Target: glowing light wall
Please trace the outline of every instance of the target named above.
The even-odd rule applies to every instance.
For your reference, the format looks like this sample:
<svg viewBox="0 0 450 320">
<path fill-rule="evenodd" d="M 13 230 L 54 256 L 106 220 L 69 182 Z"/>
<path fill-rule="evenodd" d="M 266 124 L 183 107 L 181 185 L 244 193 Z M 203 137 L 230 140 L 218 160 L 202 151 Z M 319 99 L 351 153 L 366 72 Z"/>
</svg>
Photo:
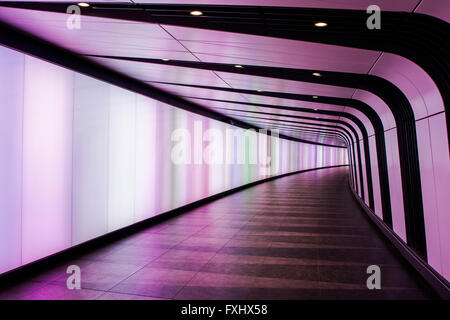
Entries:
<svg viewBox="0 0 450 320">
<path fill-rule="evenodd" d="M 346 149 L 319 146 L 269 138 L 263 133 L 252 134 L 244 130 L 179 109 L 5 48 L 0 47 L 0 154 L 0 274 L 107 233 L 200 199 L 268 176 L 323 166 L 347 164 Z M 180 156 L 191 159 L 189 163 L 173 162 L 174 148 L 180 141 L 174 132 L 182 132 L 187 146 Z M 232 140 L 224 139 L 231 133 Z"/>
</svg>

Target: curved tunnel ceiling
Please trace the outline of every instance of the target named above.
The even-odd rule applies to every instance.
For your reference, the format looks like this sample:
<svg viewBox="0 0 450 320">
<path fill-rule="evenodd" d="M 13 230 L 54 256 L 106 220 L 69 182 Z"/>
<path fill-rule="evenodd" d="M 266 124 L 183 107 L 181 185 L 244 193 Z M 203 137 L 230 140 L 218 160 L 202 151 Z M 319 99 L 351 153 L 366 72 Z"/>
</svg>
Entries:
<svg viewBox="0 0 450 320">
<path fill-rule="evenodd" d="M 170 1 L 182 5 L 157 5 L 144 1 L 134 1 L 138 4 L 100 3 L 82 9 L 83 26 L 80 31 L 69 30 L 65 26 L 67 3 L 2 2 L 0 6 L 28 9 L 0 8 L 0 19 L 138 80 L 172 93 L 194 103 L 191 107 L 204 106 L 218 113 L 227 115 L 244 125 L 278 128 L 283 135 L 327 145 L 341 146 L 345 143 L 351 150 L 354 163 L 366 163 L 365 173 L 360 167 L 354 178 L 363 199 L 367 194 L 369 207 L 374 207 L 369 139 L 374 135 L 384 221 L 392 227 L 386 152 L 385 131 L 394 127 L 397 133 L 402 183 L 405 189 L 403 195 L 408 243 L 422 256 L 426 255 L 417 135 L 415 121 L 418 117 L 417 105 L 410 96 L 399 88 L 390 74 L 383 73 L 382 65 L 387 63 L 391 54 L 407 58 L 425 71 L 439 90 L 442 108 L 441 112 L 448 111 L 449 99 L 449 37 L 448 26 L 436 7 L 445 6 L 444 0 L 430 10 L 429 1 L 404 0 L 400 1 L 376 1 L 383 11 L 382 30 L 367 30 L 365 23 L 367 16 L 365 9 L 374 1 L 347 1 L 345 5 L 327 1 L 305 1 L 300 8 L 291 1 L 280 1 L 267 7 L 254 7 L 256 1 L 239 1 L 239 5 L 224 5 L 223 1 L 206 1 L 220 6 L 191 5 L 186 1 Z M 201 17 L 193 17 L 186 13 L 193 9 L 206 13 Z M 316 21 L 326 21 L 329 25 L 325 28 L 313 27 Z M 425 117 L 433 112 L 427 111 Z"/>
</svg>

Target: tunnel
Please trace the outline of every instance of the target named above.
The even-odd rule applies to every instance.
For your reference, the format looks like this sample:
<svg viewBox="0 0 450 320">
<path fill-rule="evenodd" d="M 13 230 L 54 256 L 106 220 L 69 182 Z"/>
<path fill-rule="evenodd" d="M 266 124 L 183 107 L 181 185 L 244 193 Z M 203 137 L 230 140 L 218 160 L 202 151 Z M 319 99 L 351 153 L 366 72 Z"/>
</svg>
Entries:
<svg viewBox="0 0 450 320">
<path fill-rule="evenodd" d="M 449 124 L 450 2 L 445 0 L 352 0 L 338 1 L 242 0 L 158 1 L 136 0 L 72 2 L 58 1 L 0 1 L 0 299 L 37 300 L 450 300 L 450 191 Z"/>
</svg>

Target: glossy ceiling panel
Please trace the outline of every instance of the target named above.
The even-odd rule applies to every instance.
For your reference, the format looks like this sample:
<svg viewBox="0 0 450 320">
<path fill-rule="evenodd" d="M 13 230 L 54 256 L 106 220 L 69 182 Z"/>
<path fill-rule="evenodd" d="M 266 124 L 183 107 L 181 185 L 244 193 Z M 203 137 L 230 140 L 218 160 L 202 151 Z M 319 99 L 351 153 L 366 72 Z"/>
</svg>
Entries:
<svg viewBox="0 0 450 320">
<path fill-rule="evenodd" d="M 417 9 L 413 12 L 420 13 L 430 15 L 438 18 L 447 22 L 450 22 L 450 1 L 446 0 L 424 0 L 418 5 Z"/>
<path fill-rule="evenodd" d="M 392 112 L 388 106 L 381 98 L 374 94 L 368 91 L 357 89 L 353 96 L 354 99 L 359 100 L 365 103 L 375 110 L 382 122 L 385 130 L 387 130 L 395 127 L 396 125 Z"/>
<path fill-rule="evenodd" d="M 363 123 L 365 128 L 366 128 L 368 136 L 374 135 L 375 132 L 372 124 L 369 118 L 360 111 L 353 108 L 347 107 L 344 111 L 349 114 L 353 115 Z M 342 117 L 340 118 L 344 118 L 346 117 Z"/>
<path fill-rule="evenodd" d="M 370 73 L 388 80 L 397 86 L 407 97 L 414 111 L 415 118 L 419 119 L 424 117 L 444 110 L 444 104 L 438 89 L 433 81 L 425 71 L 409 60 L 394 54 L 387 53 L 383 53 L 380 58 L 374 66 Z"/>
<path fill-rule="evenodd" d="M 185 48 L 158 25 L 111 19 L 81 16 L 81 22 L 80 29 L 67 29 L 67 21 L 70 15 L 66 14 L 9 8 L 0 8 L 0 18 L 20 28 L 75 52 L 85 54 L 98 54 L 118 56 L 131 56 L 153 58 L 161 58 L 191 60 L 196 60 Z"/>
<path fill-rule="evenodd" d="M 324 44 L 251 35 L 183 27 L 169 26 L 165 25 L 164 28 L 202 61 L 209 62 L 264 66 L 314 69 L 358 73 L 367 73 L 377 58 L 380 52 Z"/>
</svg>

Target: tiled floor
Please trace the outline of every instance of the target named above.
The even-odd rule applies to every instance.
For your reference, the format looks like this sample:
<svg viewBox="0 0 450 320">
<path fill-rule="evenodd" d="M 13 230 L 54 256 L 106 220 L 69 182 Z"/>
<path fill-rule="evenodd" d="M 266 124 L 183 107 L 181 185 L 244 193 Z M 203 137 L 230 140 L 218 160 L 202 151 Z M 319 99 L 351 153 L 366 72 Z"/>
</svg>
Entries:
<svg viewBox="0 0 450 320">
<path fill-rule="evenodd" d="M 293 175 L 262 184 L 224 198 L 111 244 L 55 266 L 49 266 L 46 272 L 30 276 L 27 280 L 0 291 L 0 299 L 426 299 L 428 290 L 393 253 L 361 212 L 347 187 L 347 168 L 334 168 Z M 70 290 L 66 288 L 66 267 L 72 264 L 79 265 L 82 271 L 81 290 Z M 382 290 L 368 290 L 366 286 L 366 267 L 373 264 L 380 265 Z"/>
</svg>

